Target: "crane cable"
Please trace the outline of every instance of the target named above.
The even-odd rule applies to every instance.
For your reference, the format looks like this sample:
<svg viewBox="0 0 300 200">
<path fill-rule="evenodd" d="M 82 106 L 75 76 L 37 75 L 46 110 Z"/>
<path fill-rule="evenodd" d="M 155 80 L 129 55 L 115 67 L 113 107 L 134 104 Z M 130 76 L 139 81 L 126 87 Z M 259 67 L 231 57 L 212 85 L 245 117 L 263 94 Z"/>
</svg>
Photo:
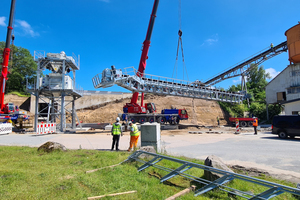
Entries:
<svg viewBox="0 0 300 200">
<path fill-rule="evenodd" d="M 184 61 L 184 57 L 182 41 L 182 37 L 181 22 L 181 0 L 179 0 L 178 3 L 179 3 L 178 6 L 178 13 L 179 27 L 178 36 L 179 34 L 177 49 L 176 59 L 173 71 L 172 78 L 173 78 L 175 70 L 176 72 L 176 77 L 174 78 L 177 78 L 178 59 L 179 49 L 180 46 L 181 48 L 180 47 L 182 54 L 183 71 L 183 81 L 184 79 L 184 74 L 186 70 L 187 81 L 188 80 L 189 80 L 186 66 Z"/>
</svg>

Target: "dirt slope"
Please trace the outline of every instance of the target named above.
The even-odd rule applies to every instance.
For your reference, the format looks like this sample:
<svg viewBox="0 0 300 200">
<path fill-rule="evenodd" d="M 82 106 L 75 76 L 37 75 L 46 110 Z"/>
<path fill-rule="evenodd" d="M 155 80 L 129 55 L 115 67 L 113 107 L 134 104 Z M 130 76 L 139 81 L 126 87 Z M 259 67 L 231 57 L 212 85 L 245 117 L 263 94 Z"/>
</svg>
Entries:
<svg viewBox="0 0 300 200">
<path fill-rule="evenodd" d="M 145 95 L 145 102 L 151 102 L 155 103 L 158 112 L 165 108 L 169 108 L 173 107 L 178 108 L 185 108 L 188 112 L 189 116 L 189 120 L 185 121 L 181 121 L 181 123 L 186 124 L 209 125 L 217 125 L 217 116 L 219 116 L 221 125 L 226 125 L 225 115 L 217 102 L 198 99 L 187 98 L 179 97 L 165 96 Z M 77 110 L 77 114 L 80 121 L 84 123 L 110 123 L 114 122 L 119 113 L 122 113 L 123 106 L 131 100 L 127 98 L 97 106 L 89 109 L 83 109 Z M 12 102 L 16 105 L 21 105 L 29 97 L 18 97 L 20 96 L 9 94 L 11 95 L 5 95 L 5 103 Z M 34 117 L 34 113 L 27 113 L 33 117 Z"/>
<path fill-rule="evenodd" d="M 183 108 L 187 109 L 189 116 L 189 121 L 182 121 L 182 123 L 194 124 L 201 125 L 217 125 L 217 116 L 219 116 L 221 125 L 226 123 L 225 118 L 224 120 L 225 115 L 217 102 L 198 99 L 186 98 L 180 97 L 164 96 L 166 97 L 161 96 L 147 95 L 145 98 L 145 102 L 154 102 L 159 112 L 165 108 L 171 108 L 171 106 L 178 108 Z M 117 117 L 118 113 L 122 113 L 122 109 L 125 104 L 126 103 L 130 102 L 130 99 L 121 99 L 115 102 L 109 103 L 100 107 L 87 110 L 77 110 L 77 114 L 80 120 L 84 123 L 95 123 L 114 122 L 116 117 Z"/>
</svg>

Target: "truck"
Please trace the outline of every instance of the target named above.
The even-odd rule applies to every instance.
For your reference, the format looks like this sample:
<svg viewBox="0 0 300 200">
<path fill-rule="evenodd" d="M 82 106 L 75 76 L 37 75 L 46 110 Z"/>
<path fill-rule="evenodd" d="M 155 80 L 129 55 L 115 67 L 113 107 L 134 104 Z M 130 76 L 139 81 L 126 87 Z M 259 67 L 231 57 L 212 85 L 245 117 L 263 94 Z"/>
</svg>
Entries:
<svg viewBox="0 0 300 200">
<path fill-rule="evenodd" d="M 13 39 L 12 32 L 13 27 L 12 27 L 14 16 L 15 4 L 15 0 L 12 0 L 11 3 L 10 15 L 9 20 L 9 24 L 7 28 L 7 34 L 5 47 L 3 51 L 3 60 L 1 73 L 0 80 L 0 122 L 6 122 L 10 120 L 16 128 L 22 128 L 22 122 L 29 119 L 29 117 L 25 111 L 19 111 L 19 108 L 12 103 L 4 103 L 5 90 L 6 86 L 6 82 L 8 78 L 9 70 L 8 72 L 8 67 L 10 52 L 10 44 L 12 37 Z M 21 126 L 16 126 L 16 124 L 18 124 Z"/>
<path fill-rule="evenodd" d="M 229 117 L 229 121 L 231 122 L 233 126 L 236 126 L 236 120 L 239 120 L 239 123 L 240 127 L 245 127 L 249 126 L 248 127 L 252 126 L 254 118 L 253 120 L 253 118 L 243 117 Z"/>
<path fill-rule="evenodd" d="M 131 121 L 134 123 L 138 122 L 142 124 L 146 122 L 150 122 L 151 123 L 156 122 L 162 124 L 169 123 L 170 125 L 174 125 L 179 124 L 180 120 L 188 120 L 188 114 L 186 110 L 184 109 L 180 109 L 172 108 L 170 109 L 165 109 L 161 110 L 161 113 L 155 113 L 157 112 L 149 113 L 151 112 L 145 113 L 138 113 L 140 114 L 132 113 L 124 113 L 119 114 L 120 119 L 123 121 Z M 152 105 L 150 106 L 154 106 L 153 102 Z M 150 108 L 153 109 L 153 107 Z"/>
</svg>

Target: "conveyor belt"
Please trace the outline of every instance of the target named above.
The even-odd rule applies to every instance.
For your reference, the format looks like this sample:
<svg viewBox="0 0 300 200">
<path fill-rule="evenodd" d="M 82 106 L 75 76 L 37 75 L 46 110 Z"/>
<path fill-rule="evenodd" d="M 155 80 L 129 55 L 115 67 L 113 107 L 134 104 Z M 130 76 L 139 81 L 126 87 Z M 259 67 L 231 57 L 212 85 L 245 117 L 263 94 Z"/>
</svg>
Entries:
<svg viewBox="0 0 300 200">
<path fill-rule="evenodd" d="M 185 81 L 176 79 L 144 74 L 142 78 L 135 75 L 136 73 L 135 69 L 131 70 L 132 75 L 131 76 L 126 67 L 124 72 L 120 70 L 114 71 L 109 71 L 109 69 L 105 69 L 102 74 L 96 75 L 92 80 L 95 88 L 109 87 L 116 84 L 122 87 L 131 91 L 136 92 L 151 93 L 159 95 L 166 95 L 186 97 L 192 98 L 212 100 L 227 102 L 236 103 L 240 103 L 245 97 L 245 93 L 238 93 L 222 91 L 211 87 L 200 86 L 194 82 Z"/>
<path fill-rule="evenodd" d="M 241 76 L 242 74 L 246 74 L 247 72 L 251 70 L 251 64 L 255 64 L 258 65 L 267 60 L 275 56 L 287 51 L 287 41 L 286 41 L 272 48 L 268 48 L 268 50 L 259 53 L 252 56 L 247 60 L 237 64 L 237 65 L 230 69 L 204 82 L 205 85 L 213 85 L 226 79 L 232 78 L 237 76 Z"/>
</svg>

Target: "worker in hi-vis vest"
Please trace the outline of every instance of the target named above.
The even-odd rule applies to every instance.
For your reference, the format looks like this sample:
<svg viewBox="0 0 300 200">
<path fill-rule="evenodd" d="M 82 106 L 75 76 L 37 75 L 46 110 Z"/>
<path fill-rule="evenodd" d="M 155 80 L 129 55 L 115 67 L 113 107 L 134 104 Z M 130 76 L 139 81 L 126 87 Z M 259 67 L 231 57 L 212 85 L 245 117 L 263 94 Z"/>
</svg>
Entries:
<svg viewBox="0 0 300 200">
<path fill-rule="evenodd" d="M 112 126 L 111 133 L 113 135 L 113 139 L 112 144 L 111 151 L 113 151 L 115 144 L 116 146 L 116 151 L 120 150 L 119 149 L 119 145 L 120 135 L 122 136 L 123 135 L 122 130 L 122 128 L 120 122 L 120 118 L 118 117 L 117 116 L 116 121 Z"/>
<path fill-rule="evenodd" d="M 128 149 L 129 153 L 131 151 L 134 146 L 134 150 L 136 150 L 137 146 L 138 139 L 140 134 L 140 130 L 139 132 L 137 125 L 132 123 L 132 121 L 129 121 L 130 138 L 130 147 Z"/>
<path fill-rule="evenodd" d="M 257 117 L 253 117 L 253 124 L 254 130 L 254 134 L 257 135 L 257 131 L 258 121 Z"/>
</svg>

